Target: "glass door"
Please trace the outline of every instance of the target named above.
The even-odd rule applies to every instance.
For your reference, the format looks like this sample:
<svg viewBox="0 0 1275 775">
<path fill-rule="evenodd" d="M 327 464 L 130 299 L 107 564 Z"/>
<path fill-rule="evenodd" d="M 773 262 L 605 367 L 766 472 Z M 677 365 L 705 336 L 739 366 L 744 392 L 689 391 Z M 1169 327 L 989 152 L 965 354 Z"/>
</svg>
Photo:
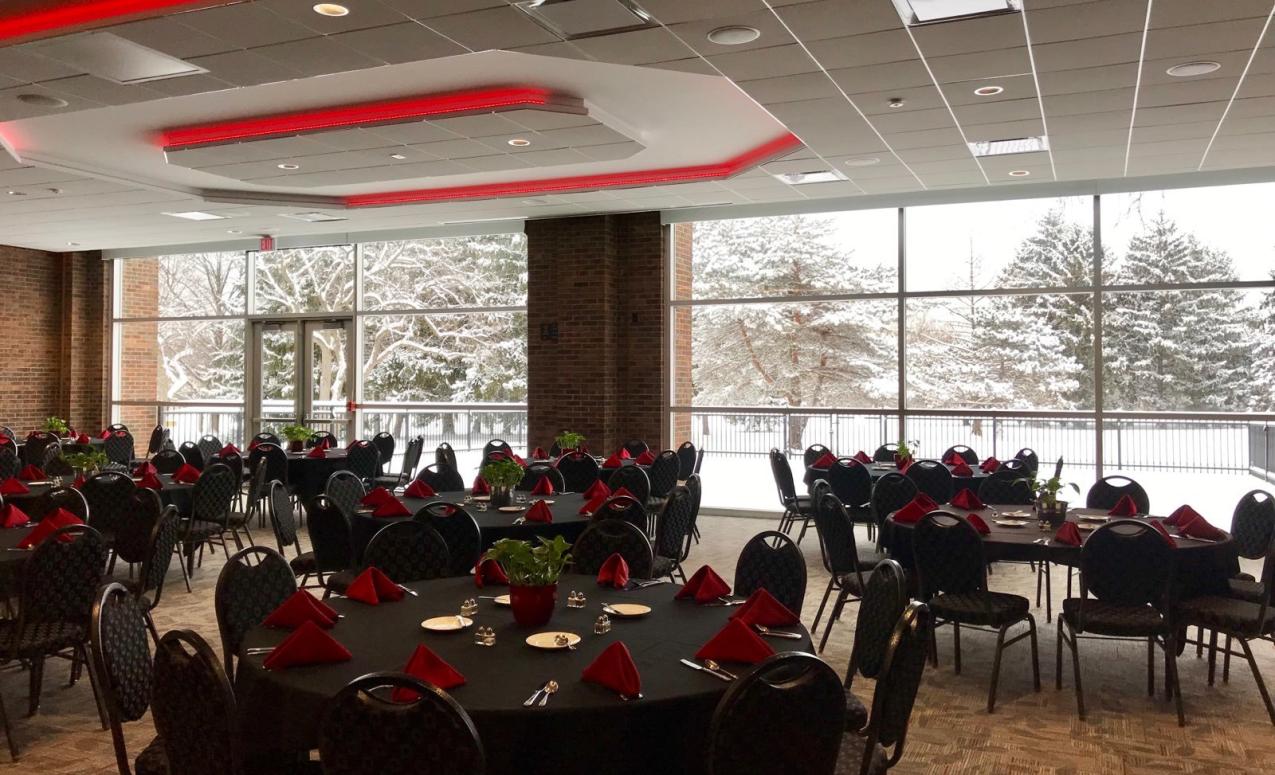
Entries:
<svg viewBox="0 0 1275 775">
<path fill-rule="evenodd" d="M 250 392 L 250 403 L 253 434 L 267 429 L 277 433 L 284 425 L 301 424 L 315 431 L 329 431 L 344 441 L 353 438 L 353 412 L 351 406 L 353 323 L 349 318 L 316 320 L 262 320 L 253 322 Z"/>
</svg>

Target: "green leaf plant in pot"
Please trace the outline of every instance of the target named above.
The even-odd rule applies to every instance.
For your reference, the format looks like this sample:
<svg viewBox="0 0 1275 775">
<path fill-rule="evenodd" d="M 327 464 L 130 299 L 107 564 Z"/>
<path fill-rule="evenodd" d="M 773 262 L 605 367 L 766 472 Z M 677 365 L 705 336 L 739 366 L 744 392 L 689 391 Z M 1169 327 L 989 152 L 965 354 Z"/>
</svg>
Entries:
<svg viewBox="0 0 1275 775">
<path fill-rule="evenodd" d="M 1035 495 L 1038 521 L 1046 522 L 1052 527 L 1057 528 L 1065 521 L 1069 506 L 1068 502 L 1058 498 L 1059 494 L 1065 487 L 1069 487 L 1079 495 L 1080 490 L 1075 483 L 1064 483 L 1060 478 L 1064 460 L 1060 457 L 1056 464 L 1054 475 L 1044 480 L 1028 477 L 1017 480 L 1025 482 Z"/>
<path fill-rule="evenodd" d="M 105 453 L 98 451 L 87 451 L 89 452 L 70 453 L 63 456 L 64 461 L 81 476 L 87 478 L 97 473 L 108 464 L 109 460 Z"/>
<path fill-rule="evenodd" d="M 484 555 L 483 560 L 494 560 L 503 567 L 510 581 L 510 603 L 515 621 L 521 627 L 539 627 L 548 622 L 556 605 L 557 582 L 565 566 L 570 561 L 569 544 L 559 535 L 551 539 L 540 536 L 534 546 L 531 542 L 513 539 L 500 539 Z"/>
<path fill-rule="evenodd" d="M 68 423 L 59 417 L 51 416 L 45 419 L 42 425 L 41 430 L 54 434 L 60 437 L 67 437 L 70 433 L 70 428 Z"/>
<path fill-rule="evenodd" d="M 480 475 L 491 487 L 490 505 L 496 508 L 509 505 L 511 501 L 513 488 L 520 483 L 525 473 L 522 466 L 507 457 L 485 463 L 480 470 Z"/>
<path fill-rule="evenodd" d="M 585 435 L 563 430 L 555 439 L 561 453 L 563 454 L 580 449 L 585 439 Z"/>
<path fill-rule="evenodd" d="M 913 460 L 915 454 L 915 450 L 919 447 L 919 441 L 913 440 L 900 439 L 897 444 L 894 456 L 896 467 L 900 470 L 905 469 Z"/>
<path fill-rule="evenodd" d="M 295 424 L 291 424 L 281 427 L 280 432 L 289 442 L 288 447 L 289 451 L 296 452 L 303 451 L 305 442 L 313 435 L 314 431 L 306 426 Z"/>
</svg>

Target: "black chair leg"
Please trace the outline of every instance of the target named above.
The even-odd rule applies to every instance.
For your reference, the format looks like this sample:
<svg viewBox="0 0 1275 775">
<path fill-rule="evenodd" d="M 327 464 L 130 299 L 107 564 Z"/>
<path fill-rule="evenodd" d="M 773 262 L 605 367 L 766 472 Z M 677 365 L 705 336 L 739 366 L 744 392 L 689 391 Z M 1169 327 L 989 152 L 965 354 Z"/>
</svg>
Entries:
<svg viewBox="0 0 1275 775">
<path fill-rule="evenodd" d="M 1149 637 L 1147 640 L 1147 669 L 1148 691 L 1148 696 L 1154 697 L 1155 691 L 1154 666 L 1154 658 L 1155 638 Z"/>
<path fill-rule="evenodd" d="M 987 710 L 989 714 L 994 712 L 995 701 L 1005 637 L 1006 631 L 1009 625 L 1003 625 L 998 631 L 990 682 L 987 706 Z"/>
<path fill-rule="evenodd" d="M 1063 634 L 1062 629 L 1064 623 L 1060 620 L 1056 627 L 1057 632 L 1056 655 L 1056 665 L 1055 678 L 1056 690 L 1061 690 L 1062 686 L 1061 676 L 1062 664 Z"/>
<path fill-rule="evenodd" d="M 1176 662 L 1177 653 L 1176 637 L 1172 630 L 1165 637 L 1165 651 L 1166 667 L 1168 675 L 1166 679 L 1166 691 L 1171 692 L 1175 698 L 1179 727 L 1185 727 L 1185 719 L 1182 694 L 1180 688 Z"/>
<path fill-rule="evenodd" d="M 1217 631 L 1213 629 L 1210 633 L 1210 638 L 1208 658 L 1208 684 L 1210 687 L 1214 685 L 1215 681 L 1216 656 L 1217 652 Z"/>
<path fill-rule="evenodd" d="M 1041 691 L 1040 670 L 1038 648 L 1037 629 L 1036 622 L 1033 616 L 1028 615 L 1027 620 L 1029 627 L 1029 634 L 1030 640 L 1034 691 L 1038 693 Z"/>
<path fill-rule="evenodd" d="M 958 675 L 961 673 L 961 660 L 960 637 L 960 624 L 957 622 L 953 622 L 954 646 L 954 673 Z"/>
<path fill-rule="evenodd" d="M 45 657 L 42 655 L 32 659 L 30 667 L 28 707 L 28 716 L 34 716 L 39 709 L 44 667 Z"/>
<path fill-rule="evenodd" d="M 1241 636 L 1239 641 L 1246 657 L 1271 721 L 1275 725 L 1275 705 L 1273 705 L 1266 686 L 1256 663 L 1247 639 Z"/>
<path fill-rule="evenodd" d="M 77 650 L 86 664 L 88 669 L 90 683 L 103 731 L 109 728 L 109 722 L 103 694 L 99 691 L 98 678 L 94 666 L 87 653 L 87 648 L 83 646 L 78 646 Z"/>
<path fill-rule="evenodd" d="M 16 762 L 19 756 L 19 752 L 4 704 L 2 695 L 0 697 L 0 725 L 2 725 L 7 741 L 12 760 Z"/>
<path fill-rule="evenodd" d="M 1203 649 L 1204 631 L 1202 626 L 1197 626 L 1196 653 L 1196 658 L 1198 659 L 1202 658 Z"/>
<path fill-rule="evenodd" d="M 834 575 L 829 581 L 813 622 L 810 629 L 812 634 L 816 631 L 824 611 L 827 602 L 834 588 L 836 580 Z"/>
<path fill-rule="evenodd" d="M 1228 633 L 1225 637 L 1225 647 L 1223 653 L 1223 662 L 1222 679 L 1223 683 L 1229 683 L 1229 667 L 1231 655 L 1232 643 L 1232 636 Z"/>
<path fill-rule="evenodd" d="M 841 589 L 826 622 L 824 632 L 819 645 L 819 652 L 822 653 L 830 634 L 834 621 L 838 620 L 848 597 L 850 593 L 848 589 Z"/>
</svg>

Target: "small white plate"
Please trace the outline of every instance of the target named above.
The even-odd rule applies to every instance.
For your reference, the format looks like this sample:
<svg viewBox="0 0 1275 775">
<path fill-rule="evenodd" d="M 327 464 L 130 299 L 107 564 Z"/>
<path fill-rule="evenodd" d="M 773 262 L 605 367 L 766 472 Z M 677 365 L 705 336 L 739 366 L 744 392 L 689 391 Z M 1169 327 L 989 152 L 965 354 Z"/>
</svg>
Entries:
<svg viewBox="0 0 1275 775">
<path fill-rule="evenodd" d="M 995 524 L 1006 527 L 1019 528 L 1027 526 L 1029 522 L 1025 520 L 994 520 Z"/>
<path fill-rule="evenodd" d="M 510 594 L 503 594 L 505 595 L 496 596 L 493 600 L 494 605 L 509 607 L 511 604 Z"/>
<path fill-rule="evenodd" d="M 543 502 L 547 505 L 553 505 L 556 501 L 553 499 L 542 499 L 539 498 L 535 499 L 539 502 Z"/>
<path fill-rule="evenodd" d="M 24 483 L 28 486 L 41 486 L 50 485 L 53 483 L 51 481 L 43 480 L 38 480 L 36 481 L 28 481 Z"/>
<path fill-rule="evenodd" d="M 490 495 L 479 495 L 475 496 L 472 496 L 471 500 L 478 502 L 486 502 L 490 501 L 491 497 Z"/>
<path fill-rule="evenodd" d="M 1081 524 L 1077 523 L 1077 528 L 1081 531 L 1092 531 L 1096 529 L 1099 525 L 1091 524 Z"/>
<path fill-rule="evenodd" d="M 644 616 L 648 614 L 652 611 L 651 607 L 643 604 L 631 603 L 615 603 L 611 604 L 604 604 L 604 611 L 609 615 L 621 618 L 635 618 Z"/>
<path fill-rule="evenodd" d="M 528 645 L 538 649 L 549 650 L 564 650 L 581 642 L 581 637 L 575 633 L 565 632 L 541 632 L 529 636 L 524 640 Z M 566 642 L 558 643 L 556 639 L 560 635 L 566 637 Z"/>
<path fill-rule="evenodd" d="M 524 506 L 510 505 L 508 506 L 504 506 L 498 507 L 497 511 L 507 513 L 518 513 L 522 511 L 527 507 Z"/>
<path fill-rule="evenodd" d="M 1079 521 L 1106 522 L 1110 521 L 1110 517 L 1105 515 L 1078 514 L 1075 518 Z"/>
<path fill-rule="evenodd" d="M 452 632 L 462 630 L 467 628 L 473 624 L 473 620 L 467 617 L 456 615 L 451 615 L 431 618 L 423 621 L 420 626 L 427 630 L 437 632 Z"/>
<path fill-rule="evenodd" d="M 1024 511 L 1003 511 L 1005 512 L 1000 512 L 1003 516 L 1019 518 L 1024 517 L 1029 517 L 1032 515 L 1028 512 Z"/>
</svg>

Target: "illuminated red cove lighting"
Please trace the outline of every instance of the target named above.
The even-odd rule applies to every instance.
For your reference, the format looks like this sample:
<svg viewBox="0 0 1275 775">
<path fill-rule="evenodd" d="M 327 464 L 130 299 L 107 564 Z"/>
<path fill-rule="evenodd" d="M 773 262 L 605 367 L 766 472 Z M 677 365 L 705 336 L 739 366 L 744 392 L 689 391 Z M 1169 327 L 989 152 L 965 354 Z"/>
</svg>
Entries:
<svg viewBox="0 0 1275 775">
<path fill-rule="evenodd" d="M 72 30 L 121 22 L 135 18 L 152 16 L 171 9 L 195 6 L 209 6 L 229 4 L 229 0 L 75 0 L 69 2 L 65 1 L 58 3 L 42 2 L 34 8 L 7 13 L 0 11 L 0 45 L 30 39 L 34 39 Z M 1 10 L 8 3 L 0 2 Z"/>
</svg>

